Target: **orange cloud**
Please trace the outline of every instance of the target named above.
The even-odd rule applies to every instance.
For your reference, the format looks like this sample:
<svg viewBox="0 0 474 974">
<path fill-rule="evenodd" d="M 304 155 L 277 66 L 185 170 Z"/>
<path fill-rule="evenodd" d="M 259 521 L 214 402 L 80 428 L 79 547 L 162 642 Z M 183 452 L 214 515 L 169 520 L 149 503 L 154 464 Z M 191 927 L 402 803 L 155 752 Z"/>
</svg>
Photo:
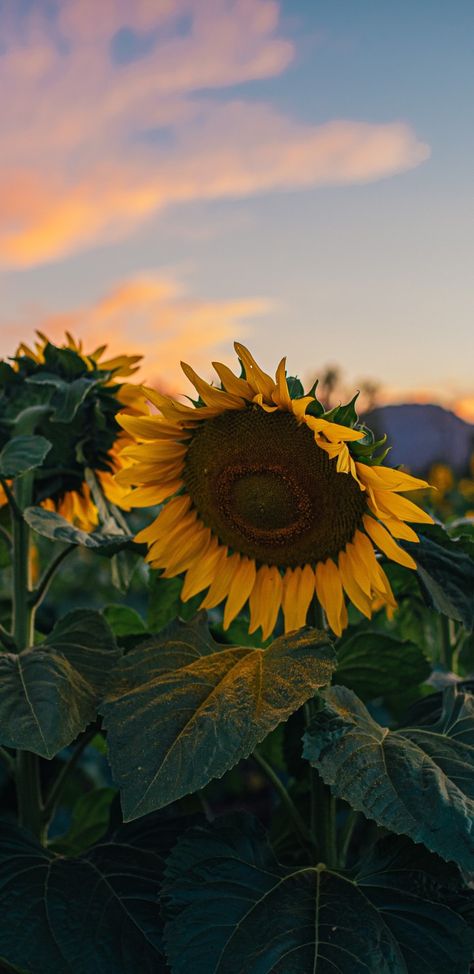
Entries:
<svg viewBox="0 0 474 974">
<path fill-rule="evenodd" d="M 0 90 L 9 94 L 0 103 L 3 154 L 0 164 L 0 259 L 6 267 L 26 267 L 69 254 L 98 242 L 121 240 L 166 206 L 278 190 L 379 179 L 421 164 L 430 151 L 404 123 L 376 125 L 340 120 L 317 126 L 291 120 L 264 103 L 204 96 L 203 89 L 216 92 L 232 85 L 282 74 L 294 56 L 293 45 L 279 34 L 279 4 L 271 0 L 152 0 L 59 0 L 55 20 L 39 1 L 21 21 L 0 7 L 0 28 L 7 47 L 0 60 Z M 139 57 L 119 64 L 111 53 L 123 28 L 141 45 Z"/>
<path fill-rule="evenodd" d="M 190 359 L 194 367 L 209 375 L 211 359 L 222 355 L 221 345 L 227 342 L 223 360 L 232 364 L 232 341 L 246 332 L 256 320 L 270 310 L 271 304 L 264 298 L 248 298 L 226 301 L 193 300 L 186 295 L 175 277 L 148 274 L 119 283 L 95 303 L 78 308 L 38 317 L 34 324 L 10 323 L 2 329 L 0 341 L 0 357 L 11 355 L 20 341 L 31 343 L 36 329 L 46 333 L 52 341 L 61 342 L 67 329 L 83 341 L 85 350 L 90 351 L 102 344 L 107 344 L 110 355 L 125 354 L 143 354 L 145 359 L 137 377 L 141 380 L 180 393 L 188 391 L 188 384 L 179 366 L 180 359 Z"/>
</svg>

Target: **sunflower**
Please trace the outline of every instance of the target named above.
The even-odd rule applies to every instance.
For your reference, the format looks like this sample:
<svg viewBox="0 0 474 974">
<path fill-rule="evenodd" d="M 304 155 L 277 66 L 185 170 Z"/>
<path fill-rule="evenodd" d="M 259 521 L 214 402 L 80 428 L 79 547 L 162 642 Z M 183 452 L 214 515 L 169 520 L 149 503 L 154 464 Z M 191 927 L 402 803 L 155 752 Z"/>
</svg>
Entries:
<svg viewBox="0 0 474 974">
<path fill-rule="evenodd" d="M 122 382 L 137 370 L 141 356 L 123 356 L 104 360 L 105 345 L 86 355 L 83 344 L 66 331 L 66 341 L 60 346 L 53 345 L 43 333 L 37 332 L 38 339 L 32 348 L 22 342 L 9 366 L 4 360 L 0 364 L 3 382 L 0 397 L 0 446 L 19 432 L 39 433 L 51 442 L 51 448 L 45 461 L 35 476 L 33 502 L 60 514 L 83 530 L 93 530 L 99 522 L 97 491 L 111 504 L 126 510 L 130 509 L 124 498 L 126 492 L 115 482 L 115 475 L 124 465 L 119 453 L 130 439 L 116 423 L 116 413 L 125 407 L 132 415 L 142 398 L 139 387 Z M 91 489 L 86 480 L 87 470 L 92 471 L 97 490 Z M 61 399 L 72 403 L 62 416 L 58 415 Z M 0 506 L 8 500 L 0 488 Z M 25 416 L 27 422 L 34 423 L 25 428 Z"/>
<path fill-rule="evenodd" d="M 346 596 L 368 618 L 381 604 L 392 610 L 397 606 L 388 579 L 376 556 L 376 548 L 397 563 L 415 569 L 415 561 L 394 539 L 419 540 L 407 521 L 431 523 L 433 519 L 400 492 L 427 487 L 426 482 L 382 465 L 373 453 L 381 445 L 366 428 L 359 427 L 353 401 L 326 413 L 313 390 L 306 396 L 298 380 L 286 375 L 284 358 L 277 367 L 275 379 L 261 370 L 245 346 L 234 344 L 243 371 L 239 378 L 222 363 L 213 363 L 221 385 L 217 388 L 202 380 L 188 364 L 181 365 L 200 397 L 191 407 L 150 389 L 143 390 L 155 413 L 149 408 L 142 416 L 119 414 L 118 421 L 136 442 L 122 451 L 129 466 L 117 475 L 119 486 L 133 488 L 127 498 L 132 507 L 163 505 L 156 519 L 136 535 L 136 541 L 148 544 L 147 561 L 169 578 L 185 572 L 182 600 L 205 591 L 201 606 L 207 610 L 225 602 L 223 624 L 226 629 L 248 601 L 251 633 L 261 627 L 263 639 L 273 631 L 281 607 L 286 632 L 304 626 L 309 607 L 315 594 L 333 631 L 339 636 L 347 624 Z"/>
</svg>

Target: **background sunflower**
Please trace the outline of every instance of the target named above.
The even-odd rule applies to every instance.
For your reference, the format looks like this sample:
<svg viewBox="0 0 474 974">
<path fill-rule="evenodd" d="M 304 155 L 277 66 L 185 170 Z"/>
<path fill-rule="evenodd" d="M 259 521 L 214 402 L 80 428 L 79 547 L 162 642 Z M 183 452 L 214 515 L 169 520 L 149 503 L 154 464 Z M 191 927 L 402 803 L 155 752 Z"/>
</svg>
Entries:
<svg viewBox="0 0 474 974">
<path fill-rule="evenodd" d="M 206 383 L 185 363 L 182 368 L 198 392 L 199 400 L 190 407 L 150 389 L 143 390 L 150 404 L 160 411 L 154 416 L 149 408 L 142 416 L 119 414 L 118 421 L 136 442 L 120 453 L 129 465 L 115 477 L 121 488 L 135 487 L 125 499 L 133 507 L 165 503 L 157 517 L 135 537 L 148 545 L 148 562 L 169 577 L 185 572 L 182 600 L 208 589 L 200 606 L 209 610 L 225 601 L 223 627 L 227 628 L 248 600 L 251 633 L 261 627 L 264 640 L 272 631 L 282 607 L 286 632 L 303 626 L 315 592 L 333 631 L 339 636 L 347 624 L 346 595 L 367 618 L 382 604 L 393 610 L 396 604 L 389 582 L 376 556 L 377 549 L 392 560 L 410 568 L 417 568 L 413 559 L 394 539 L 419 540 L 406 522 L 432 523 L 432 518 L 400 493 L 427 487 L 427 482 L 382 465 L 372 433 L 358 423 L 354 400 L 327 413 L 316 396 L 316 386 L 306 396 L 298 380 L 286 375 L 284 358 L 277 367 L 275 379 L 261 370 L 245 346 L 234 344 L 243 369 L 239 378 L 222 363 L 213 363 L 220 380 L 220 389 Z"/>
<path fill-rule="evenodd" d="M 125 407 L 132 412 L 140 397 L 139 388 L 122 381 L 135 372 L 141 356 L 122 356 L 104 361 L 105 345 L 86 355 L 81 344 L 66 332 L 66 343 L 60 347 L 53 345 L 44 334 L 38 332 L 38 339 L 33 348 L 21 343 L 11 363 L 0 361 L 1 386 L 0 395 L 0 449 L 14 436 L 37 434 L 49 441 L 50 448 L 40 467 L 35 470 L 31 502 L 57 512 L 84 530 L 92 530 L 99 522 L 100 494 L 112 504 L 127 509 L 124 493 L 114 479 L 114 474 L 121 469 L 120 449 L 129 439 L 116 422 L 116 413 Z M 7 502 L 3 488 L 0 494 L 0 504 Z"/>
</svg>

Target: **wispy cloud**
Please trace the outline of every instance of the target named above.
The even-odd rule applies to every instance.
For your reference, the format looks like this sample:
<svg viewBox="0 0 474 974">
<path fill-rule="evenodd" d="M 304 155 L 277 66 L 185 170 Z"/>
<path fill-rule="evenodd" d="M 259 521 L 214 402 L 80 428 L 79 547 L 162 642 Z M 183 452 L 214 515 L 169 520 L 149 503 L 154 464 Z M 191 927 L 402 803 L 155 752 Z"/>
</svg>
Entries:
<svg viewBox="0 0 474 974">
<path fill-rule="evenodd" d="M 16 321 L 2 327 L 0 342 L 0 358 L 12 355 L 20 341 L 32 342 L 36 328 L 47 334 L 51 341 L 62 343 L 66 329 L 83 341 L 85 352 L 92 352 L 97 345 L 107 344 L 110 354 L 142 354 L 145 360 L 137 378 L 177 393 L 190 391 L 180 368 L 180 360 L 185 358 L 205 375 L 211 374 L 210 361 L 217 356 L 226 363 L 235 365 L 231 341 L 245 335 L 261 316 L 271 310 L 271 303 L 263 298 L 255 297 L 224 301 L 200 300 L 188 296 L 176 276 L 150 273 L 121 282 L 93 303 L 53 314 L 37 315 L 35 323 Z"/>
<path fill-rule="evenodd" d="M 279 4 L 273 0 L 139 0 L 59 0 L 55 7 L 39 0 L 26 16 L 12 0 L 0 8 L 0 68 L 2 151 L 0 166 L 0 260 L 5 267 L 26 267 L 63 256 L 97 243 L 121 240 L 165 207 L 197 200 L 243 197 L 267 191 L 374 180 L 411 168 L 426 159 L 429 150 L 405 123 L 378 124 L 339 120 L 320 125 L 304 124 L 281 114 L 271 106 L 224 93 L 230 86 L 280 75 L 294 58 L 293 45 L 279 33 Z"/>
</svg>

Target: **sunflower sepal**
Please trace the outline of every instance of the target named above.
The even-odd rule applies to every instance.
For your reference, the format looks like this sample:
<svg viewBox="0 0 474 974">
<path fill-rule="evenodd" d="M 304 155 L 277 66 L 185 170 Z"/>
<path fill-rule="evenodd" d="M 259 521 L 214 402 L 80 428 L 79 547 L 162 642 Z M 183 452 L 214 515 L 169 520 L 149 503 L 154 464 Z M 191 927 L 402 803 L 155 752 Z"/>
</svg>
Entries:
<svg viewBox="0 0 474 974">
<path fill-rule="evenodd" d="M 357 391 L 353 398 L 346 404 L 340 404 L 323 413 L 321 418 L 328 420 L 353 428 L 359 424 L 359 417 L 355 408 L 355 404 L 361 392 Z"/>
<path fill-rule="evenodd" d="M 299 378 L 291 376 L 287 376 L 286 379 L 287 384 L 289 393 L 291 399 L 296 399 L 303 398 L 305 395 L 304 388 Z"/>
</svg>

